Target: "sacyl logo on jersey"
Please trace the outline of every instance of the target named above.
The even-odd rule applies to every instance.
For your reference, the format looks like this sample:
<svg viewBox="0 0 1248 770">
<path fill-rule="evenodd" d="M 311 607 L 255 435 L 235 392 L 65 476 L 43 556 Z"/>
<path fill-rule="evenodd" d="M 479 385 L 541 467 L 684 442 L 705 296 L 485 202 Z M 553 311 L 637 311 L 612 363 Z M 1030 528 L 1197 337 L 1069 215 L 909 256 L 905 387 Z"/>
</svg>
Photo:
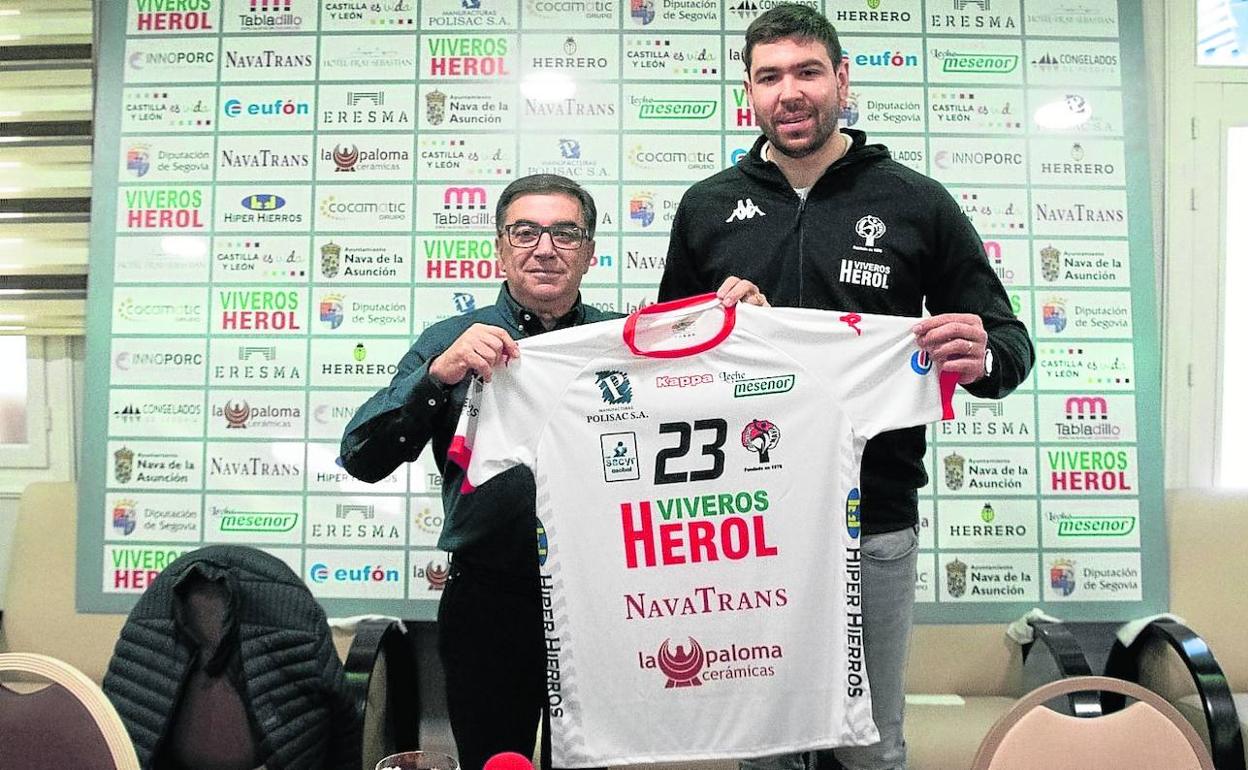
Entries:
<svg viewBox="0 0 1248 770">
<path fill-rule="evenodd" d="M 311 114 L 311 108 L 309 102 L 279 98 L 269 102 L 244 101 L 237 98 L 229 98 L 223 102 L 223 111 L 226 117 L 233 118 L 245 115 L 250 116 L 274 116 L 292 118 Z"/>
<path fill-rule="evenodd" d="M 338 583 L 396 583 L 400 581 L 402 575 L 398 569 L 384 568 L 380 565 L 364 564 L 354 567 L 343 567 L 331 568 L 323 562 L 317 562 L 310 566 L 308 574 L 313 583 L 321 584 L 332 581 Z"/>
<path fill-rule="evenodd" d="M 795 386 L 796 374 L 786 374 L 765 377 L 745 379 L 734 381 L 733 388 L 733 397 L 737 398 L 772 395 L 788 392 Z"/>
<path fill-rule="evenodd" d="M 636 434 L 632 432 L 600 434 L 600 446 L 602 456 L 605 482 L 631 481 L 640 479 L 640 467 L 637 449 Z"/>
<path fill-rule="evenodd" d="M 214 29 L 208 12 L 213 7 L 213 0 L 134 0 L 136 31 L 210 31 Z"/>
<path fill-rule="evenodd" d="M 205 224 L 200 215 L 203 204 L 203 192 L 198 189 L 170 189 L 162 190 L 140 189 L 126 189 L 124 195 L 126 206 L 126 227 L 133 229 L 203 229 Z"/>
<path fill-rule="evenodd" d="M 1019 56 L 1015 54 L 981 53 L 977 52 L 961 52 L 945 49 L 933 49 L 932 56 L 942 62 L 942 71 L 946 73 L 1010 74 L 1018 67 Z"/>
<path fill-rule="evenodd" d="M 657 670 L 663 675 L 666 689 L 700 686 L 707 682 L 733 679 L 775 677 L 775 664 L 768 662 L 783 659 L 782 646 L 775 644 L 730 644 L 724 648 L 705 650 L 696 639 L 687 636 L 687 644 L 677 644 L 673 651 L 670 638 L 664 640 L 655 654 L 637 651 L 639 668 L 646 670 Z"/>
<path fill-rule="evenodd" d="M 507 67 L 508 39 L 504 37 L 480 37 L 458 36 L 452 37 L 430 36 L 426 38 L 428 67 L 425 74 L 430 77 L 508 77 L 510 73 Z"/>
<path fill-rule="evenodd" d="M 724 221 L 727 223 L 734 221 L 740 221 L 751 219 L 755 216 L 766 216 L 765 212 L 755 205 L 751 198 L 738 199 L 736 207 Z"/>
<path fill-rule="evenodd" d="M 246 31 L 301 31 L 304 18 L 292 12 L 293 0 L 248 0 L 248 5 L 237 15 L 239 26 Z"/>
<path fill-rule="evenodd" d="M 929 7 L 928 30 L 1016 30 L 1019 23 L 1014 16 L 1007 15 L 991 14 L 992 0 L 952 0 L 952 10 L 956 13 L 933 13 Z"/>
</svg>

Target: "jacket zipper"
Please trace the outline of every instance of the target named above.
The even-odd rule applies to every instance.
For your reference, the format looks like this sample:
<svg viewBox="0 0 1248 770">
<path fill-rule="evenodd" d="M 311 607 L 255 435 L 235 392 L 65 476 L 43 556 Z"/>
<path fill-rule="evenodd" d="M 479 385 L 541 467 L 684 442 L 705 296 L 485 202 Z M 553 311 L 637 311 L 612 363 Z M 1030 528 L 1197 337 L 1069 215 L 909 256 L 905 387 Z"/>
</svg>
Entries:
<svg viewBox="0 0 1248 770">
<path fill-rule="evenodd" d="M 799 270 L 798 303 L 798 307 L 804 307 L 804 276 L 805 272 L 804 261 L 804 229 L 802 218 L 806 202 L 806 198 L 798 195 L 799 200 L 799 204 L 797 212 L 796 222 L 798 233 L 798 256 L 799 260 L 798 264 Z"/>
</svg>

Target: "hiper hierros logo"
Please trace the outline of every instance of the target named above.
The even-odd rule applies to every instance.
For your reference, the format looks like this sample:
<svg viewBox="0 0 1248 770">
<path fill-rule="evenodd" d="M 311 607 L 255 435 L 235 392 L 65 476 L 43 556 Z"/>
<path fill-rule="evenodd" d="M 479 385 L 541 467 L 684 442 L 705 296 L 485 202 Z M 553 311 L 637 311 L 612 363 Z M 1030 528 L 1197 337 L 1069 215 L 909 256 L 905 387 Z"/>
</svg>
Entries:
<svg viewBox="0 0 1248 770">
<path fill-rule="evenodd" d="M 966 564 L 955 558 L 953 561 L 946 563 L 945 567 L 946 571 L 946 579 L 947 593 L 954 598 L 959 598 L 966 594 L 967 582 L 967 574 L 968 568 Z"/>
<path fill-rule="evenodd" d="M 770 451 L 777 446 L 780 438 L 780 432 L 777 426 L 769 420 L 763 419 L 755 419 L 747 423 L 741 434 L 741 442 L 743 447 L 758 454 L 760 463 L 766 464 L 770 462 Z"/>
<path fill-rule="evenodd" d="M 122 484 L 126 484 L 130 482 L 133 474 L 133 468 L 134 452 L 126 447 L 122 447 L 114 452 L 114 473 L 117 483 Z"/>
<path fill-rule="evenodd" d="M 549 553 L 549 539 L 543 523 L 538 518 L 536 528 L 537 551 L 539 562 L 539 567 L 545 566 Z"/>
<path fill-rule="evenodd" d="M 136 501 L 132 499 L 120 499 L 115 502 L 112 512 L 112 526 L 116 532 L 124 536 L 128 536 L 134 532 L 136 525 Z"/>
<path fill-rule="evenodd" d="M 601 392 L 601 396 L 604 403 L 615 405 L 632 403 L 632 387 L 627 373 L 616 370 L 602 370 L 595 373 L 597 385 Z"/>
<path fill-rule="evenodd" d="M 852 245 L 853 250 L 880 253 L 883 250 L 875 246 L 875 242 L 886 233 L 887 228 L 882 220 L 874 215 L 866 215 L 859 219 L 855 227 L 855 233 L 864 240 L 865 245 Z"/>
<path fill-rule="evenodd" d="M 678 644 L 674 651 L 670 648 L 671 638 L 664 640 L 658 652 L 657 661 L 658 667 L 667 678 L 665 688 L 700 686 L 702 682 L 699 676 L 706 662 L 706 656 L 701 646 L 695 638 L 687 637 L 688 646 Z"/>
<path fill-rule="evenodd" d="M 961 489 L 964 483 L 965 477 L 965 458 L 955 452 L 948 455 L 944 458 L 945 481 L 948 488 L 952 491 L 956 491 Z"/>
</svg>

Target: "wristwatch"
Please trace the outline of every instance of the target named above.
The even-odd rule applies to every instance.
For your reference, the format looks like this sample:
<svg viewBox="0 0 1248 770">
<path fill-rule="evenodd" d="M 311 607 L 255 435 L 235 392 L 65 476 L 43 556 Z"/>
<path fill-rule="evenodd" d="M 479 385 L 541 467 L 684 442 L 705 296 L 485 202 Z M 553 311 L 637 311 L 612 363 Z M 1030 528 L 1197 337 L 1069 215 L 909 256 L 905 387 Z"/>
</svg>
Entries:
<svg viewBox="0 0 1248 770">
<path fill-rule="evenodd" d="M 990 346 L 986 346 L 984 358 L 984 367 L 983 374 L 981 379 L 986 379 L 992 376 L 994 364 L 994 357 L 993 352 Z"/>
</svg>

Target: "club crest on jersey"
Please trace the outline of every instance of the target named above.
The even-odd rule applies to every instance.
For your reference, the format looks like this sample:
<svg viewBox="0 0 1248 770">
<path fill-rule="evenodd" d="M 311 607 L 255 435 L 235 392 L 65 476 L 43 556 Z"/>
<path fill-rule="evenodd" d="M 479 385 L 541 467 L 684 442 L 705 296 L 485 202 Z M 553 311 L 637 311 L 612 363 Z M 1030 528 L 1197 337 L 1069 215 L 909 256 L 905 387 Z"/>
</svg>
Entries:
<svg viewBox="0 0 1248 770">
<path fill-rule="evenodd" d="M 855 233 L 864 240 L 864 245 L 853 244 L 852 248 L 857 251 L 862 251 L 876 253 L 882 253 L 882 249 L 875 245 L 877 240 L 883 237 L 887 231 L 887 227 L 881 219 L 873 215 L 866 215 L 859 219 L 855 226 Z"/>
<path fill-rule="evenodd" d="M 632 402 L 632 388 L 628 375 L 624 372 L 616 370 L 603 370 L 595 373 L 597 386 L 599 387 L 604 403 L 615 405 L 620 404 L 627 404 Z"/>
<path fill-rule="evenodd" d="M 780 437 L 780 432 L 777 426 L 769 420 L 763 419 L 755 419 L 748 422 L 741 434 L 741 442 L 743 447 L 758 454 L 760 463 L 767 464 L 771 463 L 770 451 L 777 447 Z"/>
</svg>

